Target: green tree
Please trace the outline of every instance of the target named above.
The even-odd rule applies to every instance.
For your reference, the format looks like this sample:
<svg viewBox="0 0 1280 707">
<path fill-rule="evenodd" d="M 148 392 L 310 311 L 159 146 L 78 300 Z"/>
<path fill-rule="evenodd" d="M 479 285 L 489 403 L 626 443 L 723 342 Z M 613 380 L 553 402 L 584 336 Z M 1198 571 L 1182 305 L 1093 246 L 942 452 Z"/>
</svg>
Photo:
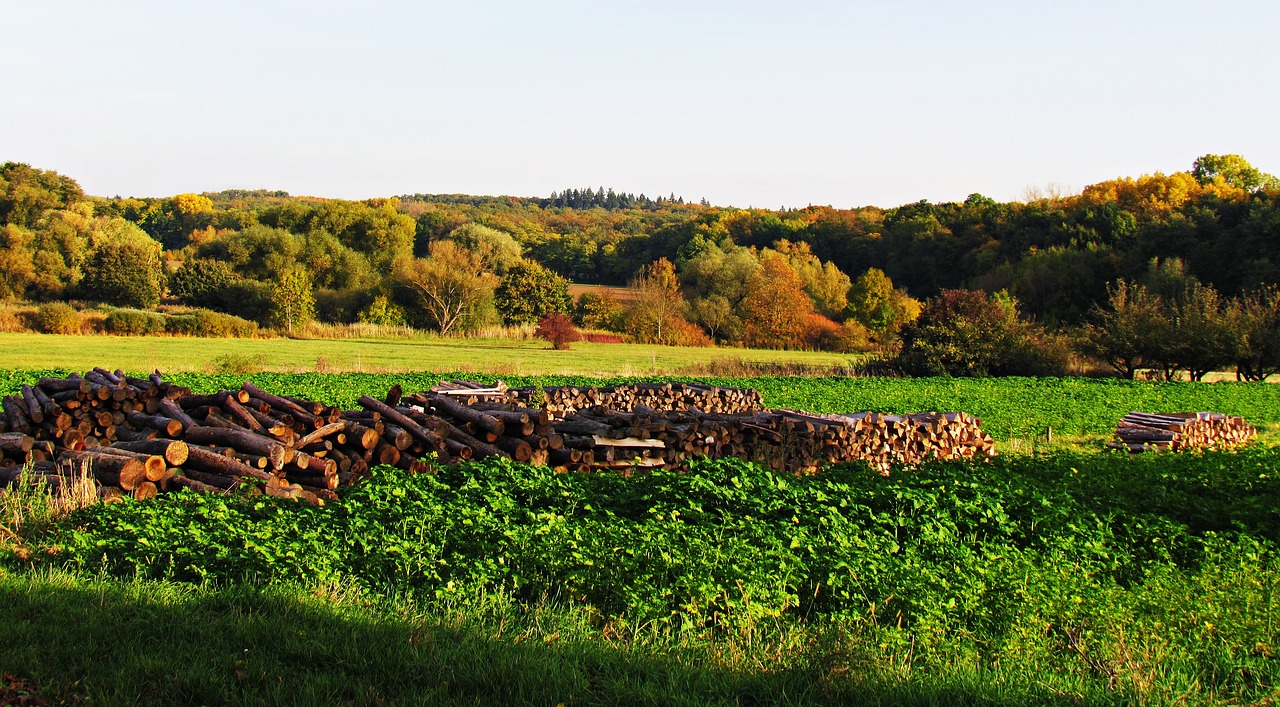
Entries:
<svg viewBox="0 0 1280 707">
<path fill-rule="evenodd" d="M 1280 373 L 1280 289 L 1273 285 L 1260 292 L 1251 293 L 1230 304 L 1227 320 L 1232 328 L 1232 352 L 1238 379 L 1250 381 L 1261 381 L 1273 374 Z"/>
<path fill-rule="evenodd" d="M 163 293 L 165 278 L 161 258 L 161 245 L 132 224 L 122 219 L 99 219 L 88 235 L 93 248 L 83 267 L 83 279 L 79 282 L 78 291 L 81 297 L 118 306 L 146 309 L 157 306 Z"/>
<path fill-rule="evenodd" d="M 533 261 L 523 260 L 509 268 L 501 278 L 494 295 L 495 306 L 506 323 L 517 325 L 538 323 L 550 314 L 568 312 L 572 304 L 568 293 L 569 281 Z"/>
<path fill-rule="evenodd" d="M 879 268 L 869 268 L 854 281 L 850 289 L 849 300 L 849 309 L 851 316 L 869 331 L 879 335 L 896 335 L 902 325 L 914 320 L 920 315 L 921 304 L 906 294 L 904 290 L 895 289 L 892 280 Z"/>
<path fill-rule="evenodd" d="M 1260 171 L 1238 154 L 1221 155 L 1207 154 L 1196 159 L 1193 165 L 1192 176 L 1202 185 L 1207 185 L 1219 180 L 1227 184 L 1249 192 L 1280 188 L 1280 179 L 1272 175 Z"/>
<path fill-rule="evenodd" d="M 1091 320 L 1083 328 L 1080 344 L 1083 353 L 1105 362 L 1123 378 L 1133 380 L 1138 370 L 1148 365 L 1148 356 L 1153 348 L 1152 339 L 1167 326 L 1162 301 L 1141 285 L 1121 279 L 1109 287 L 1108 306 L 1096 305 L 1091 314 Z"/>
<path fill-rule="evenodd" d="M 493 293 L 498 281 L 496 276 L 485 268 L 481 257 L 451 241 L 436 241 L 431 244 L 428 258 L 406 261 L 401 265 L 398 275 L 399 282 L 412 296 L 412 300 L 424 319 L 443 334 L 449 334 L 457 327 L 464 328 L 468 320 L 474 321 L 487 302 L 492 307 Z"/>
<path fill-rule="evenodd" d="M 297 327 L 301 327 L 313 320 L 315 312 L 315 301 L 310 276 L 306 269 L 300 266 L 295 266 L 281 273 L 273 286 L 271 299 L 273 308 L 272 320 L 275 325 L 284 328 L 291 336 Z"/>
<path fill-rule="evenodd" d="M 524 260 L 521 246 L 509 233 L 475 223 L 468 223 L 450 232 L 449 239 L 464 248 L 478 255 L 485 269 L 503 276 L 509 269 L 518 265 Z"/>
<path fill-rule="evenodd" d="M 849 277 L 830 262 L 823 262 L 813 254 L 809 243 L 780 240 L 774 244 L 774 249 L 785 257 L 800 279 L 816 310 L 826 317 L 843 317 L 848 305 L 848 295 L 852 284 Z"/>
<path fill-rule="evenodd" d="M 221 310 L 225 301 L 225 291 L 241 279 L 228 262 L 202 258 L 191 258 L 170 274 L 168 286 L 170 296 L 187 305 Z"/>
<path fill-rule="evenodd" d="M 1002 293 L 993 296 L 981 291 L 945 290 L 925 303 L 919 318 L 901 329 L 902 348 L 896 360 L 900 368 L 910 375 L 935 375 L 979 377 L 1013 375 L 1062 375 L 1066 368 L 1066 352 L 1053 345 L 1037 327 L 1020 319 L 1015 301 Z"/>
<path fill-rule="evenodd" d="M 17 225 L 9 224 L 0 227 L 0 299 L 19 299 L 23 298 L 29 285 L 35 278 L 34 254 L 32 247 L 34 236 L 28 229 Z"/>
<path fill-rule="evenodd" d="M 23 163 L 7 162 L 0 164 L 0 224 L 11 224 L 33 229 L 47 211 L 67 209 L 85 200 L 85 195 L 76 181 L 52 171 L 40 170 Z"/>
</svg>

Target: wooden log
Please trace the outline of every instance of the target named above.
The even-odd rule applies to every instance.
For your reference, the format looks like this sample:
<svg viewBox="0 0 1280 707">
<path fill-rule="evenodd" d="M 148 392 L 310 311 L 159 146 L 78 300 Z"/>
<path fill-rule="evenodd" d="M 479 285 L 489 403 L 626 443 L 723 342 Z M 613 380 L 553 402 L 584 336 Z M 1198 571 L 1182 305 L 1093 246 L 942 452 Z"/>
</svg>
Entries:
<svg viewBox="0 0 1280 707">
<path fill-rule="evenodd" d="M 213 450 L 203 447 L 189 444 L 188 453 L 188 459 L 183 468 L 227 476 L 244 477 L 266 480 L 272 478 L 272 474 L 262 470 L 251 467 L 235 459 L 227 457 Z"/>
<path fill-rule="evenodd" d="M 184 430 L 183 424 L 178 420 L 158 415 L 150 415 L 134 412 L 130 412 L 125 415 L 125 421 L 135 428 L 141 428 L 146 427 L 154 429 L 171 438 L 175 438 L 182 434 Z"/>
<path fill-rule="evenodd" d="M 358 404 L 367 410 L 378 412 L 385 418 L 393 422 L 404 429 L 416 438 L 422 441 L 431 449 L 443 452 L 443 444 L 439 435 L 424 428 L 404 414 L 382 402 L 365 395 L 358 398 Z"/>
<path fill-rule="evenodd" d="M 185 463 L 188 457 L 188 446 L 186 442 L 181 440 L 157 440 L 121 441 L 113 443 L 113 447 L 133 452 L 161 456 L 169 466 L 180 467 Z"/>
<path fill-rule="evenodd" d="M 115 486 L 126 491 L 132 491 L 142 482 L 146 480 L 146 466 L 136 459 L 89 451 L 75 451 L 65 450 L 58 456 L 58 462 L 75 471 L 78 466 L 86 465 L 95 478 L 104 485 Z"/>
<path fill-rule="evenodd" d="M 277 467 L 285 462 L 285 447 L 274 439 L 245 430 L 202 426 L 198 426 L 187 430 L 185 438 L 188 442 L 200 445 L 212 444 L 234 448 L 241 452 L 263 456 L 271 460 L 272 465 Z"/>
</svg>

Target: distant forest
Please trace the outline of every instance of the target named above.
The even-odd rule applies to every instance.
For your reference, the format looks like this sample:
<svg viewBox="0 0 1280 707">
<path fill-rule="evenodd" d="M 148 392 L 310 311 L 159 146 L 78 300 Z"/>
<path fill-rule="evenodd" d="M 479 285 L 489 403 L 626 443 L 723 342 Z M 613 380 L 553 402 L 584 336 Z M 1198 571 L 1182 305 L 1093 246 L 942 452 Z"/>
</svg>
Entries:
<svg viewBox="0 0 1280 707">
<path fill-rule="evenodd" d="M 292 196 L 279 190 L 238 190 L 157 198 L 109 198 L 85 195 L 73 178 L 15 162 L 0 165 L 0 297 L 34 302 L 69 299 L 112 302 L 113 280 L 105 270 L 147 275 L 151 289 L 134 299 L 114 297 L 118 304 L 147 308 L 163 300 L 224 311 L 264 323 L 279 315 L 271 291 L 287 280 L 320 318 L 337 322 L 396 321 L 449 332 L 490 323 L 523 323 L 549 308 L 573 309 L 566 297 L 531 304 L 523 286 L 561 291 L 565 281 L 623 286 L 665 277 L 679 292 L 680 316 L 707 340 L 747 343 L 752 312 L 744 305 L 752 275 L 796 281 L 809 301 L 796 310 L 841 325 L 855 318 L 874 331 L 878 319 L 912 319 L 921 302 L 951 289 L 997 293 L 1015 303 L 1020 316 L 1051 328 L 1081 325 L 1106 302 L 1116 283 L 1150 280 L 1158 270 L 1208 285 L 1227 299 L 1280 283 L 1280 185 L 1238 155 L 1204 155 L 1182 172 L 1122 177 L 1088 186 L 1079 193 L 1003 203 L 976 193 L 962 201 L 844 209 L 821 206 L 784 210 L 722 208 L 673 196 L 654 198 L 602 188 L 568 188 L 543 197 L 412 195 L 355 201 Z M 479 289 L 446 306 L 432 305 L 430 288 L 449 288 L 448 271 L 465 271 Z M 606 303 L 586 303 L 598 309 L 595 325 L 625 329 Z"/>
</svg>

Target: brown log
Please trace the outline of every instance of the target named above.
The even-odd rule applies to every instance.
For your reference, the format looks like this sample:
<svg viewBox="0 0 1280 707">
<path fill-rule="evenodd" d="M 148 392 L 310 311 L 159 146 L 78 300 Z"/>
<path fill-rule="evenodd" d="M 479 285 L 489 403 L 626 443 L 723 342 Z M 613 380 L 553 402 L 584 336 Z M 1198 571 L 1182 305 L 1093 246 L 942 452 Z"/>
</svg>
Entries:
<svg viewBox="0 0 1280 707">
<path fill-rule="evenodd" d="M 184 429 L 182 423 L 175 419 L 156 415 L 146 415 L 142 413 L 130 412 L 125 415 L 125 421 L 137 429 L 145 427 L 155 429 L 171 438 L 175 438 L 182 434 Z"/>
<path fill-rule="evenodd" d="M 186 442 L 181 440 L 144 440 L 142 441 L 120 441 L 113 443 L 113 447 L 133 452 L 161 456 L 169 466 L 180 467 L 185 463 L 188 457 L 188 446 Z"/>
<path fill-rule="evenodd" d="M 130 451 L 110 446 L 98 446 L 94 452 L 136 459 L 144 464 L 145 470 L 145 476 L 148 481 L 158 481 L 164 477 L 167 469 L 166 460 L 161 456 Z"/>
<path fill-rule="evenodd" d="M 158 402 L 158 412 L 164 416 L 177 420 L 183 425 L 183 430 L 200 425 L 187 412 L 172 400 L 165 398 L 161 398 Z"/>
<path fill-rule="evenodd" d="M 216 486 L 197 480 L 189 476 L 181 475 L 176 475 L 169 482 L 173 487 L 181 489 L 188 489 L 196 492 L 207 493 L 220 493 L 224 491 L 224 488 Z M 223 477 L 231 484 L 225 488 L 230 488 L 236 484 L 235 480 L 228 477 Z"/>
<path fill-rule="evenodd" d="M 189 444 L 188 459 L 183 468 L 228 476 L 246 477 L 264 480 L 270 479 L 273 475 L 262 470 L 251 467 L 235 459 L 227 457 L 212 450 L 204 447 Z"/>
<path fill-rule="evenodd" d="M 366 409 L 380 413 L 383 417 L 393 422 L 427 445 L 429 449 L 438 450 L 444 449 L 440 436 L 424 428 L 416 422 L 397 410 L 383 403 L 366 395 L 358 398 L 358 404 Z"/>
<path fill-rule="evenodd" d="M 295 441 L 293 445 L 298 448 L 302 448 L 324 438 L 338 433 L 345 429 L 346 423 L 340 421 L 328 423 L 318 428 Z"/>
<path fill-rule="evenodd" d="M 271 460 L 272 465 L 277 467 L 285 462 L 285 447 L 272 438 L 252 433 L 246 430 L 200 426 L 188 429 L 185 438 L 190 443 L 205 445 L 211 444 L 232 447 L 241 452 L 263 456 Z"/>
<path fill-rule="evenodd" d="M 88 465 L 90 472 L 101 484 L 119 487 L 126 491 L 133 491 L 141 482 L 146 480 L 146 466 L 136 459 L 89 451 L 74 451 L 66 450 L 59 455 L 58 462 L 74 470 L 80 465 Z"/>
<path fill-rule="evenodd" d="M 222 474 L 207 472 L 191 468 L 184 468 L 183 473 L 174 479 L 175 484 L 181 487 L 193 488 L 192 486 L 182 481 L 182 479 L 189 479 L 205 486 L 222 491 L 234 489 L 239 486 L 240 482 L 239 478 Z M 201 487 L 194 490 L 206 490 Z"/>
<path fill-rule="evenodd" d="M 377 431 L 352 420 L 346 420 L 344 423 L 344 429 L 347 435 L 360 447 L 364 449 L 372 449 L 376 447 L 379 441 L 380 434 Z"/>
</svg>

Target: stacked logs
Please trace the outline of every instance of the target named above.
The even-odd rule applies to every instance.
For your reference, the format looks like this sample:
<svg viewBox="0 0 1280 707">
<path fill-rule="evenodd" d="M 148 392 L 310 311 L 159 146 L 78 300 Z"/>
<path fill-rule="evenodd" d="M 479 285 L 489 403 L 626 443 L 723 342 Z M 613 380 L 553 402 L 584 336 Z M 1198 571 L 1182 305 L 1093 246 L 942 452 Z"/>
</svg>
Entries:
<svg viewBox="0 0 1280 707">
<path fill-rule="evenodd" d="M 544 399 L 543 406 L 556 415 L 563 416 L 596 407 L 603 407 L 615 410 L 630 411 L 642 406 L 658 410 L 681 410 L 696 409 L 707 413 L 736 414 L 754 412 L 764 409 L 763 397 L 753 389 L 724 388 L 695 384 L 665 382 L 650 384 L 633 384 L 605 387 L 552 386 L 541 389 Z M 538 392 L 532 388 L 513 389 L 518 397 L 527 404 Z"/>
<path fill-rule="evenodd" d="M 609 388 L 547 388 L 544 407 L 531 406 L 532 391 L 460 381 L 445 382 L 425 392 L 404 395 L 397 385 L 381 400 L 362 395 L 357 410 L 342 410 L 311 401 L 272 394 L 247 382 L 239 388 L 202 396 L 164 381 L 158 372 L 141 379 L 99 368 L 82 375 L 43 379 L 4 399 L 0 419 L 0 485 L 14 482 L 24 462 L 53 488 L 64 486 L 79 473 L 92 475 L 102 497 L 146 498 L 178 488 L 223 492 L 239 489 L 319 503 L 337 498 L 335 489 L 367 477 L 370 467 L 384 464 L 423 474 L 434 462 L 500 457 L 572 471 L 684 468 L 696 457 L 738 457 L 766 463 L 777 471 L 810 472 L 828 463 L 862 460 L 885 472 L 894 464 L 913 464 L 929 459 L 963 459 L 994 454 L 994 441 L 980 429 L 980 421 L 964 413 L 819 415 L 787 410 L 764 410 L 758 391 L 683 384 L 632 385 Z M 617 405 L 589 404 L 604 399 Z"/>
<path fill-rule="evenodd" d="M 1180 413 L 1148 413 L 1130 412 L 1118 423 L 1114 441 L 1107 445 L 1112 448 L 1125 449 L 1131 452 L 1156 451 L 1181 451 L 1193 449 L 1218 449 L 1240 446 L 1251 442 L 1257 431 L 1242 418 L 1218 413 L 1206 412 Z"/>
</svg>

